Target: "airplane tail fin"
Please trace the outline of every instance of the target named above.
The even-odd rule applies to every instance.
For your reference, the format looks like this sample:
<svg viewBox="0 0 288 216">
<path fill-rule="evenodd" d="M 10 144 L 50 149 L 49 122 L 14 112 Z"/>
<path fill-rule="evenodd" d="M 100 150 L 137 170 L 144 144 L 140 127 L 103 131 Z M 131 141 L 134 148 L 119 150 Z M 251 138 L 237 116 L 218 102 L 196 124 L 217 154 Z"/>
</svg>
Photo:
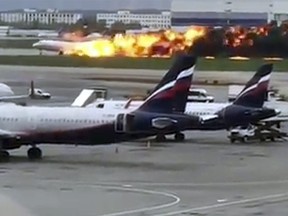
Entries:
<svg viewBox="0 0 288 216">
<path fill-rule="evenodd" d="M 269 81 L 270 81 L 271 73 L 273 69 L 273 64 L 265 64 L 260 67 L 255 74 L 247 83 L 244 88 L 239 94 L 233 104 L 238 105 L 247 106 L 256 108 L 260 108 L 262 107 L 267 96 Z"/>
<path fill-rule="evenodd" d="M 173 88 L 174 94 L 174 98 L 173 111 L 180 113 L 184 113 L 186 108 L 187 100 L 190 88 L 192 83 L 193 77 L 196 61 L 196 59 L 195 58 L 195 62 L 190 71 L 188 69 L 187 73 L 183 73 L 181 76 L 181 72 L 177 78 L 176 77 L 176 82 Z"/>
<path fill-rule="evenodd" d="M 191 55 L 182 55 L 178 56 L 169 70 L 163 78 L 150 95 L 138 109 L 138 110 L 154 112 L 164 112 L 169 113 L 173 111 L 179 111 L 183 112 L 185 108 L 189 89 L 191 84 L 191 81 L 195 66 L 196 62 L 196 57 Z M 179 99 L 175 98 L 179 95 Z"/>
</svg>

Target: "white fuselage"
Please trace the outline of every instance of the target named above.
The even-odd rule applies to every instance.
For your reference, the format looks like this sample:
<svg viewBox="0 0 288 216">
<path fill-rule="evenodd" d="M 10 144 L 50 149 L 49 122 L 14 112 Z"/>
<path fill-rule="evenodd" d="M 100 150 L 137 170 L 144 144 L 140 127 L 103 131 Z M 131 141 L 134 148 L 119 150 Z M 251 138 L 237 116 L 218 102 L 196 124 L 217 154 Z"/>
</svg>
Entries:
<svg viewBox="0 0 288 216">
<path fill-rule="evenodd" d="M 185 109 L 185 114 L 192 115 L 200 116 L 215 115 L 217 112 L 231 104 L 232 103 L 206 103 L 188 102 Z M 86 106 L 87 107 L 101 108 L 108 109 L 124 109 L 127 104 L 127 101 L 122 100 L 108 100 L 104 101 L 100 100 L 102 101 L 96 101 Z M 282 111 L 281 112 L 278 116 L 272 118 L 276 118 L 288 117 L 288 102 L 273 101 L 269 101 L 264 104 L 267 107 L 275 109 Z M 132 101 L 129 105 L 127 109 L 130 111 L 137 109 L 143 102 L 144 101 Z"/>
<path fill-rule="evenodd" d="M 111 123 L 116 119 L 117 110 L 98 110 L 87 108 L 87 109 L 64 107 L 24 107 L 12 104 L 0 104 L 0 130 L 5 130 L 5 131 L 26 133 L 62 131 L 82 128 L 89 127 L 99 126 L 104 124 Z"/>
<path fill-rule="evenodd" d="M 209 115 L 213 115 L 218 111 L 219 111 L 230 104 L 228 103 L 206 103 L 188 102 L 186 106 L 185 113 L 186 114 L 191 115 L 202 116 Z M 127 101 L 115 100 L 108 100 L 104 101 L 100 100 L 102 101 L 96 101 L 86 106 L 88 108 L 95 107 L 93 108 L 113 109 L 125 109 L 126 104 L 127 106 Z M 130 111 L 132 111 L 138 108 L 143 102 L 144 101 L 132 101 L 129 105 L 127 109 Z"/>
<path fill-rule="evenodd" d="M 54 51 L 57 52 L 68 50 L 74 49 L 73 48 L 76 42 L 65 41 L 57 40 L 40 40 L 40 41 L 33 44 L 33 47 L 40 50 Z"/>
<path fill-rule="evenodd" d="M 66 40 L 61 39 L 57 40 L 41 40 L 33 44 L 32 47 L 41 50 L 52 51 L 59 52 L 63 52 L 65 51 L 69 53 L 70 52 L 80 51 L 86 47 L 87 48 L 88 48 L 94 45 L 90 42 L 97 39 L 99 39 L 99 37 L 95 38 L 96 37 L 91 37 L 89 38 L 85 37 L 78 41 Z"/>
</svg>

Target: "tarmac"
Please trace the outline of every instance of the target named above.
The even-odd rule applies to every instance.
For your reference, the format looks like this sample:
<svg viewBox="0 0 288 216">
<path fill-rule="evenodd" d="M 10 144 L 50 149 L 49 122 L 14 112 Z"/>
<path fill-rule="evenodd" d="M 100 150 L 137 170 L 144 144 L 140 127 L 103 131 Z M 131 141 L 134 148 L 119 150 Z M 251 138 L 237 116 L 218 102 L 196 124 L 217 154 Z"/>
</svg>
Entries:
<svg viewBox="0 0 288 216">
<path fill-rule="evenodd" d="M 8 56 L 19 56 L 17 55 L 26 56 L 38 55 L 40 54 L 39 50 L 35 49 L 19 48 L 0 48 L 0 57 L 1 55 Z M 57 53 L 53 52 L 44 51 L 43 53 L 42 51 L 42 55 L 57 55 Z M 31 46 L 32 48 L 32 44 L 31 42 Z"/>
<path fill-rule="evenodd" d="M 225 131 L 203 132 L 191 131 L 185 133 L 187 138 L 184 143 L 175 143 L 172 139 L 165 143 L 156 143 L 152 141 L 149 148 L 147 140 L 102 146 L 91 146 L 51 145 L 47 144 L 38 146 L 43 150 L 44 157 L 42 161 L 36 162 L 29 161 L 26 156 L 27 146 L 10 152 L 12 157 L 10 162 L 0 164 L 0 216 L 49 216 L 54 215 L 69 216 L 73 215 L 90 216 L 146 216 L 191 215 L 220 216 L 224 215 L 235 216 L 252 216 L 256 215 L 275 216 L 286 216 L 288 204 L 288 174 L 287 159 L 288 149 L 285 141 L 260 143 L 256 142 L 230 144 Z M 30 101 L 29 105 L 69 105 L 84 87 L 91 86 L 104 86 L 108 88 L 110 96 L 119 97 L 133 91 L 144 91 L 154 84 L 122 83 L 86 79 L 94 73 L 88 69 L 72 69 L 2 66 L 0 70 L 1 81 L 11 86 L 15 93 L 25 93 L 29 86 L 29 81 L 33 78 L 36 86 L 44 89 L 52 94 L 51 101 Z M 227 86 L 203 86 L 215 96 L 217 101 L 227 100 Z M 138 76 L 139 71 L 131 70 L 108 70 L 96 69 L 97 73 L 121 75 L 121 72 Z"/>
</svg>

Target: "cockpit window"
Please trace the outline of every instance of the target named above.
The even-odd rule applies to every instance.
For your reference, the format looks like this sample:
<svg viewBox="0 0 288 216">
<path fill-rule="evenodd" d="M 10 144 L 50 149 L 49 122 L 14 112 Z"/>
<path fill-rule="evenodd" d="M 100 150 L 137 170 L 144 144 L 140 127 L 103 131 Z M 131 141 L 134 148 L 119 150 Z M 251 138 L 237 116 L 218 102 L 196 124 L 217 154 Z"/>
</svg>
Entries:
<svg viewBox="0 0 288 216">
<path fill-rule="evenodd" d="M 100 108 L 104 108 L 104 104 L 102 103 L 99 104 L 95 107 Z"/>
</svg>

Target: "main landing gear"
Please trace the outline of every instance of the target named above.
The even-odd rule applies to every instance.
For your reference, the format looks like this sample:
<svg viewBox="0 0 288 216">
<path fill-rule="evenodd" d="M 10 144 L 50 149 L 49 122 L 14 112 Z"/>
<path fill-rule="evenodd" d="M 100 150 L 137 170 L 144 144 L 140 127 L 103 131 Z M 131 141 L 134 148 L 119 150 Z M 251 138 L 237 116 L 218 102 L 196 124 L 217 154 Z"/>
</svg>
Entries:
<svg viewBox="0 0 288 216">
<path fill-rule="evenodd" d="M 175 141 L 180 142 L 185 140 L 185 134 L 184 134 L 180 132 L 179 132 L 175 134 L 174 137 Z"/>
<path fill-rule="evenodd" d="M 178 142 L 183 142 L 185 139 L 185 134 L 181 133 L 182 132 L 177 132 L 174 136 L 175 141 Z M 165 135 L 163 134 L 158 134 L 155 139 L 157 143 L 158 142 L 165 142 L 167 140 Z"/>
<path fill-rule="evenodd" d="M 27 155 L 30 160 L 37 160 L 42 159 L 42 153 L 41 149 L 35 146 L 33 146 L 27 151 Z M 8 151 L 4 150 L 3 151 L 3 147 L 2 149 L 0 144 L 0 162 L 4 162 L 9 161 L 10 157 L 10 155 Z"/>
<path fill-rule="evenodd" d="M 9 161 L 10 155 L 8 151 L 2 150 L 0 152 L 0 162 L 4 162 Z"/>
<path fill-rule="evenodd" d="M 165 135 L 163 134 L 157 134 L 155 140 L 157 142 L 165 142 L 167 140 Z"/>
<path fill-rule="evenodd" d="M 35 147 L 30 148 L 27 152 L 27 155 L 30 160 L 37 160 L 42 159 L 42 150 L 39 148 L 34 146 Z"/>
</svg>

